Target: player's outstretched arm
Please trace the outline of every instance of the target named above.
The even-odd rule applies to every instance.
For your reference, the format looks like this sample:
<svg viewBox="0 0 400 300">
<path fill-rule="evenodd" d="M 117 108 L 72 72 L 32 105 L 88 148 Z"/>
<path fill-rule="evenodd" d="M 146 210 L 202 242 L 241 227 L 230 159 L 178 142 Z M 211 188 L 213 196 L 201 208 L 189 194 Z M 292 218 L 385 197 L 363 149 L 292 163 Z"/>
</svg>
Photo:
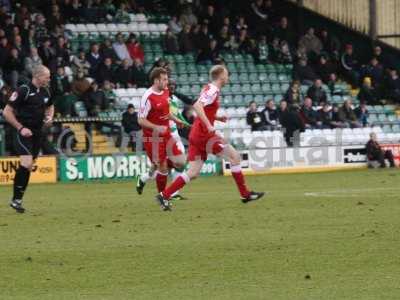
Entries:
<svg viewBox="0 0 400 300">
<path fill-rule="evenodd" d="M 200 102 L 202 101 L 198 101 L 193 104 L 193 107 L 197 115 L 204 125 L 206 126 L 209 131 L 210 132 L 211 132 L 215 131 L 214 127 L 211 124 L 204 111 L 204 108 L 202 103 Z"/>
</svg>

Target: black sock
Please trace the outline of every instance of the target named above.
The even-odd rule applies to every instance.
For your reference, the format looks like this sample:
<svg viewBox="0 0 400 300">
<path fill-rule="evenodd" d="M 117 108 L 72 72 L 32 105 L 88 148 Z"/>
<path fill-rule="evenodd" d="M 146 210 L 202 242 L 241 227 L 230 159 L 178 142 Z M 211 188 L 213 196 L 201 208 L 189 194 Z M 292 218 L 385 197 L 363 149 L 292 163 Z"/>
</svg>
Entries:
<svg viewBox="0 0 400 300">
<path fill-rule="evenodd" d="M 25 191 L 29 181 L 30 175 L 30 170 L 22 166 L 20 166 L 17 170 L 15 175 L 14 182 L 14 194 L 13 199 L 23 200 L 22 199 Z"/>
</svg>

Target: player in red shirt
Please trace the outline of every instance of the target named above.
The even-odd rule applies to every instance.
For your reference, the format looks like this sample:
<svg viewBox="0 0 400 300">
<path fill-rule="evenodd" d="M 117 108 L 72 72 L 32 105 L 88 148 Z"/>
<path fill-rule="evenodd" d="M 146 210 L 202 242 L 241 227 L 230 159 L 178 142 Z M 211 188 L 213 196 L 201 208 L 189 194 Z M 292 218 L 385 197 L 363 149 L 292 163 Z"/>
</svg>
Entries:
<svg viewBox="0 0 400 300">
<path fill-rule="evenodd" d="M 183 169 L 186 159 L 184 154 L 177 145 L 177 141 L 172 137 L 169 124 L 170 120 L 180 123 L 178 119 L 170 113 L 168 82 L 168 75 L 166 70 L 162 68 L 154 68 L 150 75 L 150 80 L 153 84 L 144 94 L 140 102 L 140 107 L 138 117 L 138 121 L 143 129 L 143 142 L 144 148 L 150 160 L 157 167 L 156 174 L 156 183 L 159 192 L 163 191 L 166 186 L 169 168 L 175 168 L 176 170 Z"/>
<path fill-rule="evenodd" d="M 194 103 L 193 107 L 197 115 L 192 127 L 189 137 L 189 148 L 188 152 L 189 170 L 181 174 L 171 185 L 155 197 L 165 211 L 170 209 L 168 201 L 173 193 L 181 188 L 199 175 L 201 169 L 209 153 L 222 157 L 230 162 L 232 175 L 238 188 L 243 203 L 247 203 L 251 201 L 256 200 L 264 196 L 264 192 L 254 192 L 249 190 L 246 186 L 240 163 L 240 155 L 233 146 L 227 143 L 223 138 L 216 134 L 214 127 L 214 121 L 219 121 L 226 122 L 227 117 L 218 117 L 217 113 L 219 106 L 219 97 L 221 88 L 228 83 L 229 77 L 227 69 L 221 65 L 216 65 L 211 68 L 210 73 L 211 83 L 205 86 L 202 91 L 198 100 Z"/>
</svg>

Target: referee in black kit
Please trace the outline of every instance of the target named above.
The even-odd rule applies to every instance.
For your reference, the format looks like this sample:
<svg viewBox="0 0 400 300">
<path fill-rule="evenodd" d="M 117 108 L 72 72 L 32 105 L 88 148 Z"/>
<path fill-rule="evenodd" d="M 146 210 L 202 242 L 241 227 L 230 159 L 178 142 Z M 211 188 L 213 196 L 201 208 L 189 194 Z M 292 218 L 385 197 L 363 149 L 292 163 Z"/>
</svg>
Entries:
<svg viewBox="0 0 400 300">
<path fill-rule="evenodd" d="M 29 182 L 30 174 L 34 160 L 36 159 L 39 153 L 42 139 L 42 127 L 51 125 L 54 114 L 54 108 L 52 99 L 49 91 L 47 87 L 50 81 L 50 70 L 41 64 L 33 69 L 32 74 L 32 80 L 29 84 L 25 84 L 18 87 L 16 91 L 12 93 L 4 110 L 3 115 L 5 119 L 14 129 L 14 143 L 16 154 L 20 156 L 20 165 L 16 172 L 14 180 L 14 194 L 10 204 L 11 207 L 20 213 L 26 212 L 22 205 L 22 201 L 24 193 Z"/>
</svg>

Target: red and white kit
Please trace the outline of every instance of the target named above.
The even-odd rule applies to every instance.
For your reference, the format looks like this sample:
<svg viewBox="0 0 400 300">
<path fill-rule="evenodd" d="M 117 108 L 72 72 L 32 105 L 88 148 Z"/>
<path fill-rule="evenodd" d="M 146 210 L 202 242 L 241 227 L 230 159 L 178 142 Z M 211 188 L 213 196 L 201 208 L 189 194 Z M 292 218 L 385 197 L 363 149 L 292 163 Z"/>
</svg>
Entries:
<svg viewBox="0 0 400 300">
<path fill-rule="evenodd" d="M 196 117 L 189 135 L 188 161 L 202 160 L 205 161 L 208 154 L 217 154 L 223 151 L 225 143 L 221 137 L 214 133 L 209 132 L 205 124 L 197 117 Z M 205 114 L 213 127 L 219 107 L 219 99 L 220 91 L 218 87 L 211 83 L 209 83 L 203 88 L 198 100 L 203 104 Z"/>
<path fill-rule="evenodd" d="M 168 129 L 162 134 L 158 133 L 149 128 L 143 128 L 143 142 L 144 148 L 150 160 L 154 163 L 167 161 L 168 157 L 180 155 L 183 153 L 179 148 L 176 141 L 171 135 L 169 119 L 169 90 L 167 89 L 159 93 L 155 92 L 151 87 L 144 94 L 140 102 L 139 117 L 146 119 L 153 124 L 166 127 Z"/>
</svg>

